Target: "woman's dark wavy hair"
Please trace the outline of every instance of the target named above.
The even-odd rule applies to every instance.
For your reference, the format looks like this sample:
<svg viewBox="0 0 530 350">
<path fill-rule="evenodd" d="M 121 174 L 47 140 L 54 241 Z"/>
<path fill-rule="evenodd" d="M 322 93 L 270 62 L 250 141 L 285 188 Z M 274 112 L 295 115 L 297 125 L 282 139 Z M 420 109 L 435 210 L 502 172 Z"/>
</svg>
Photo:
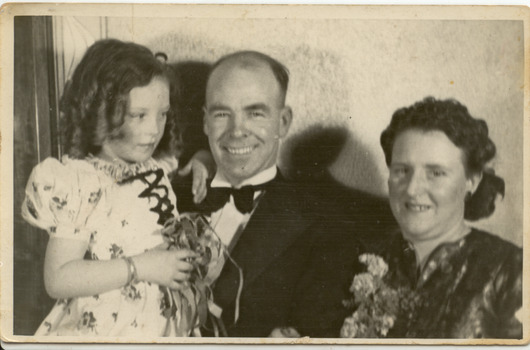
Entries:
<svg viewBox="0 0 530 350">
<path fill-rule="evenodd" d="M 486 168 L 486 164 L 495 157 L 496 149 L 495 145 L 488 135 L 488 126 L 484 120 L 472 118 L 466 107 L 454 99 L 442 100 L 437 100 L 432 97 L 427 97 L 411 106 L 399 109 L 393 114 L 390 124 L 381 134 L 380 142 L 384 152 L 387 165 L 391 164 L 393 147 L 396 137 L 403 132 L 410 129 L 418 129 L 424 131 L 441 131 L 465 154 L 464 166 L 467 174 L 483 174 L 482 179 L 475 193 L 468 198 L 465 205 L 464 217 L 468 220 L 476 220 L 490 216 L 495 211 L 495 200 L 498 194 L 504 195 L 504 180 L 494 175 L 493 170 Z"/>
<path fill-rule="evenodd" d="M 100 151 L 103 141 L 107 138 L 117 138 L 121 137 L 120 129 L 123 124 L 128 105 L 129 93 L 133 88 L 145 86 L 155 77 L 162 77 L 170 83 L 171 108 L 168 115 L 163 137 L 154 153 L 154 157 L 162 153 L 174 154 L 177 144 L 176 113 L 178 98 L 178 89 L 173 72 L 157 59 L 150 50 L 143 46 L 134 43 L 124 42 L 113 39 L 99 40 L 89 47 L 76 69 L 70 81 L 66 84 L 60 105 L 63 136 L 64 152 L 74 158 L 84 158 L 89 154 L 96 154 Z"/>
</svg>

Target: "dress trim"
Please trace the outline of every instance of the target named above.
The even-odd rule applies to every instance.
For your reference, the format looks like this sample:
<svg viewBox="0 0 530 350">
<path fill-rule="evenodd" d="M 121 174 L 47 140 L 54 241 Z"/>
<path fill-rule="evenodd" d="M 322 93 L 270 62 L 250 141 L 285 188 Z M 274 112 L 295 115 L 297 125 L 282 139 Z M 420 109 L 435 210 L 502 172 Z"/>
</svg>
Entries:
<svg viewBox="0 0 530 350">
<path fill-rule="evenodd" d="M 152 158 L 150 158 L 144 162 L 140 163 L 127 163 L 118 159 L 112 162 L 105 160 L 89 154 L 86 158 L 86 161 L 93 165 L 95 169 L 103 172 L 117 182 L 122 182 L 127 179 L 135 176 L 139 174 L 156 170 L 160 168 L 158 162 Z"/>
</svg>

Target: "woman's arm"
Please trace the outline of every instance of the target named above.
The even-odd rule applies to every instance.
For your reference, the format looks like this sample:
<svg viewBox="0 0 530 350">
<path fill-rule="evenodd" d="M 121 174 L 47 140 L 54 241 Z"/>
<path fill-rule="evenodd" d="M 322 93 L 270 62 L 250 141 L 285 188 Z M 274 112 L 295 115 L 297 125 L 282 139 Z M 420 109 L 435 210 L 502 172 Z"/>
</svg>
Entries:
<svg viewBox="0 0 530 350">
<path fill-rule="evenodd" d="M 522 307 L 522 249 L 514 249 L 507 257 L 500 267 L 493 281 L 493 285 L 494 293 L 491 293 L 492 298 L 491 302 L 496 320 L 495 326 L 487 332 L 486 336 L 494 338 L 513 338 L 517 339 L 522 338 L 522 324 L 521 320 L 517 318 L 517 313 Z"/>
<path fill-rule="evenodd" d="M 51 237 L 48 244 L 45 257 L 44 276 L 45 287 L 49 295 L 54 298 L 65 298 L 89 296 L 120 288 L 128 282 L 129 273 L 127 262 L 123 259 L 100 260 L 92 261 L 83 259 L 87 246 L 86 242 L 72 239 Z M 180 288 L 189 278 L 189 273 L 193 268 L 192 264 L 185 260 L 197 256 L 193 252 L 186 250 L 175 250 L 153 249 L 144 253 L 131 257 L 136 266 L 139 280 L 156 283 L 174 289 Z"/>
</svg>

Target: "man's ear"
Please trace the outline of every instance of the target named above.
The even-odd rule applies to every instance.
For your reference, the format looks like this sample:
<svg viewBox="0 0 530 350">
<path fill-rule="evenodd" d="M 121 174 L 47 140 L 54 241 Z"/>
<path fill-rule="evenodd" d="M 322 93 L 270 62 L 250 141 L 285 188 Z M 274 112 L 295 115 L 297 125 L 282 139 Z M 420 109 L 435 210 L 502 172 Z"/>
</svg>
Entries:
<svg viewBox="0 0 530 350">
<path fill-rule="evenodd" d="M 476 190 L 482 179 L 482 173 L 473 173 L 468 176 L 466 183 L 466 190 L 472 194 L 475 193 Z"/>
<path fill-rule="evenodd" d="M 284 106 L 281 112 L 280 117 L 280 121 L 279 136 L 280 138 L 284 138 L 287 134 L 289 130 L 292 120 L 293 116 L 292 113 L 292 109 L 288 106 Z"/>
<path fill-rule="evenodd" d="M 206 136 L 208 136 L 209 131 L 208 128 L 208 124 L 206 120 L 207 118 L 207 111 L 205 106 L 202 107 L 203 115 L 203 131 Z"/>
</svg>

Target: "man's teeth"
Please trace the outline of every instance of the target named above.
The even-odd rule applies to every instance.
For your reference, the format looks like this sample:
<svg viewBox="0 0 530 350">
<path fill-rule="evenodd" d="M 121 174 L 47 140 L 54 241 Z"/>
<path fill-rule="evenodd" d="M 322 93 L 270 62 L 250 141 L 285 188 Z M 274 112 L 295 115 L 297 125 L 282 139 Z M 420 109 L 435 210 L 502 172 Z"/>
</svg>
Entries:
<svg viewBox="0 0 530 350">
<path fill-rule="evenodd" d="M 232 154 L 241 155 L 247 154 L 251 152 L 252 151 L 254 147 L 250 146 L 246 147 L 238 148 L 233 148 L 227 147 L 228 152 Z"/>
<path fill-rule="evenodd" d="M 407 208 L 410 210 L 419 212 L 428 210 L 429 208 L 430 210 L 430 206 L 426 205 L 420 205 L 410 204 L 411 203 L 407 204 Z"/>
</svg>

